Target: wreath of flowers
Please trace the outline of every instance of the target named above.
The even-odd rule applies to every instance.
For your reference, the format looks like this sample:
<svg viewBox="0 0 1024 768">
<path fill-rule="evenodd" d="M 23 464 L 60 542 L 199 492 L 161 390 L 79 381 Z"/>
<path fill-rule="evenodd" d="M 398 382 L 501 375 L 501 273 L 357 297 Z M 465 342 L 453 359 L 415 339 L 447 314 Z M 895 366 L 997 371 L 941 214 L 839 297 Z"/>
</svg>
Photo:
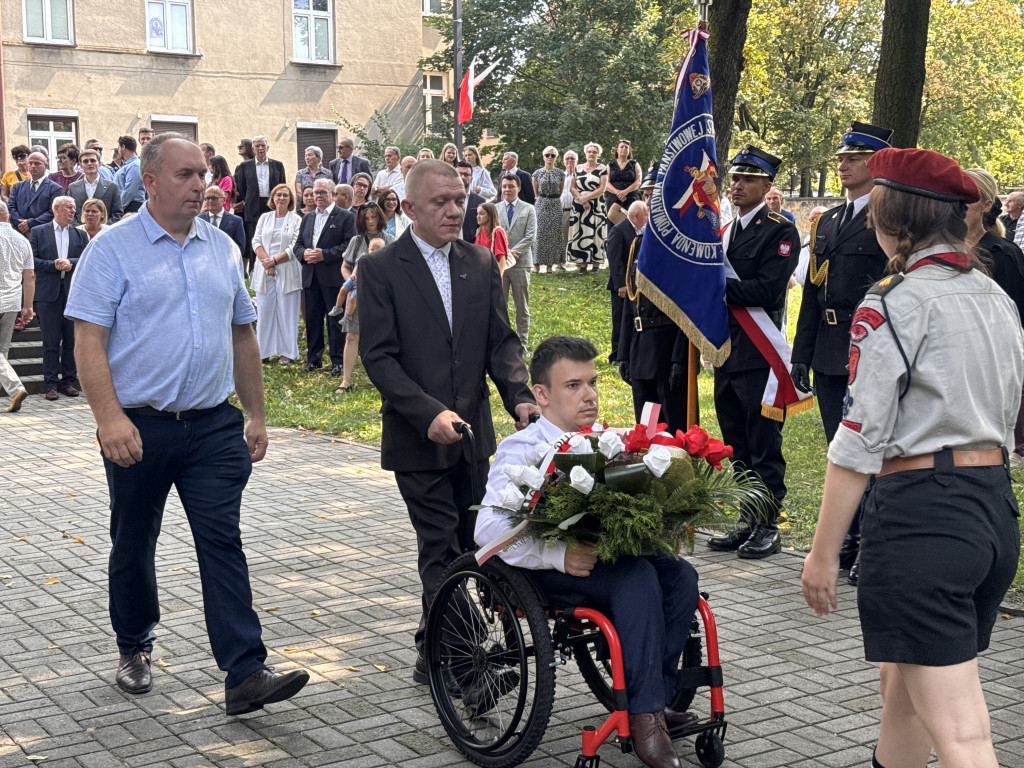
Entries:
<svg viewBox="0 0 1024 768">
<path fill-rule="evenodd" d="M 507 513 L 515 525 L 512 537 L 503 543 L 506 550 L 525 537 L 562 541 L 570 546 L 593 542 L 598 559 L 610 563 L 623 556 L 665 553 L 677 556 L 682 546 L 692 545 L 695 528 L 721 529 L 731 524 L 732 514 L 742 506 L 762 515 L 771 497 L 756 474 L 722 464 L 732 457 L 733 449 L 696 426 L 670 435 L 665 424 L 659 424 L 653 437 L 646 426 L 638 423 L 632 430 L 610 429 L 606 423 L 565 434 L 553 444 L 535 445 L 533 465 L 504 465 L 503 470 L 510 480 L 493 507 Z"/>
</svg>

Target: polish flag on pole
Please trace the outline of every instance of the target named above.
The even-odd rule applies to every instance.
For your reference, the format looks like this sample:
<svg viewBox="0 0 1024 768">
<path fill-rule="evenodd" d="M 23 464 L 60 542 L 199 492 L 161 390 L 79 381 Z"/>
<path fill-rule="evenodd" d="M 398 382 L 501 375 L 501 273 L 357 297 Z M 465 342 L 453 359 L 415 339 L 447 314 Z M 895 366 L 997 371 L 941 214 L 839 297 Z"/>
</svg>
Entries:
<svg viewBox="0 0 1024 768">
<path fill-rule="evenodd" d="M 459 124 L 467 122 L 472 118 L 474 103 L 474 89 L 487 77 L 500 61 L 500 59 L 491 64 L 478 76 L 474 76 L 476 58 L 474 57 L 470 64 L 460 87 L 460 99 L 458 119 Z"/>
</svg>

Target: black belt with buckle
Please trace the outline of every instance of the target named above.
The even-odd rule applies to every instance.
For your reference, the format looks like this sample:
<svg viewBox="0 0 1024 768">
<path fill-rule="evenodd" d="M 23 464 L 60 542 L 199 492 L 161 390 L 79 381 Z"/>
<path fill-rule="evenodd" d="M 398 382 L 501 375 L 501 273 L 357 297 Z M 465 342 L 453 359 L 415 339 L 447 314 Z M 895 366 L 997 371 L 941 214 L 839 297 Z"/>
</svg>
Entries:
<svg viewBox="0 0 1024 768">
<path fill-rule="evenodd" d="M 538 197 L 549 199 L 560 199 L 562 194 L 539 194 Z"/>
<path fill-rule="evenodd" d="M 674 321 L 668 316 L 663 315 L 659 317 L 646 317 L 638 316 L 634 317 L 634 329 L 638 332 L 651 328 L 674 324 Z"/>
<path fill-rule="evenodd" d="M 147 406 L 123 409 L 126 414 L 135 415 L 152 416 L 162 418 L 180 420 L 190 420 L 200 418 L 209 414 L 217 410 L 222 407 L 224 403 L 218 405 L 210 408 L 185 410 L 176 412 L 168 411 L 164 411 Z"/>
<path fill-rule="evenodd" d="M 822 318 L 828 325 L 837 325 L 840 323 L 852 321 L 853 314 L 853 310 L 837 310 L 830 308 L 825 308 L 822 313 Z"/>
</svg>

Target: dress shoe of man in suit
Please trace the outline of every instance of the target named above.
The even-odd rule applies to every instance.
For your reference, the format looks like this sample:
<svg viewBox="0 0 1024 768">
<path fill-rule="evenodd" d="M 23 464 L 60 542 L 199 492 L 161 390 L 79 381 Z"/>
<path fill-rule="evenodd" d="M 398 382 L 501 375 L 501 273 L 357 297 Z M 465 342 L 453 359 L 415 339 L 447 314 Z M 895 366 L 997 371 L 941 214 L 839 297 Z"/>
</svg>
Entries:
<svg viewBox="0 0 1024 768">
<path fill-rule="evenodd" d="M 629 727 L 634 751 L 638 759 L 649 768 L 680 768 L 680 763 L 674 749 L 663 712 L 650 713 L 629 714 Z"/>
<path fill-rule="evenodd" d="M 698 714 L 690 712 L 678 712 L 667 707 L 664 711 L 664 715 L 667 729 L 671 733 L 681 730 L 691 726 L 699 720 Z"/>
<path fill-rule="evenodd" d="M 511 670 L 499 671 L 488 668 L 474 674 L 462 690 L 462 699 L 468 715 L 472 718 L 480 717 L 493 709 L 501 697 L 505 696 L 516 689 L 520 682 L 520 673 Z"/>
<path fill-rule="evenodd" d="M 715 551 L 735 551 L 751 537 L 752 530 L 747 524 L 740 524 L 731 531 L 725 534 L 711 537 L 707 543 L 709 548 Z"/>
<path fill-rule="evenodd" d="M 52 387 L 47 389 L 44 396 L 46 400 L 51 401 L 55 401 L 59 399 L 58 389 Z"/>
<path fill-rule="evenodd" d="M 855 534 L 848 533 L 845 537 L 839 553 L 840 563 L 840 569 L 851 570 L 858 557 L 860 542 L 860 537 L 859 533 Z"/>
<path fill-rule="evenodd" d="M 127 693 L 134 694 L 140 694 L 148 692 L 152 689 L 152 678 L 150 664 L 150 652 L 136 651 L 126 654 L 121 654 L 115 678 L 118 686 Z"/>
<path fill-rule="evenodd" d="M 770 526 L 763 524 L 757 524 L 746 542 L 739 546 L 737 550 L 739 558 L 752 559 L 761 559 L 781 551 L 781 539 L 778 529 L 774 526 Z"/>
<path fill-rule="evenodd" d="M 861 566 L 861 560 L 860 559 L 859 552 L 853 564 L 850 566 L 847 581 L 852 586 L 857 586 L 859 579 L 859 573 Z"/>
<path fill-rule="evenodd" d="M 71 397 L 76 397 L 79 395 L 79 391 L 74 385 L 70 384 L 65 384 L 63 383 L 58 386 L 58 391 L 66 396 Z"/>
<path fill-rule="evenodd" d="M 302 372 L 308 372 L 322 368 L 321 362 L 308 361 L 301 369 Z"/>
<path fill-rule="evenodd" d="M 333 365 L 331 371 L 331 376 L 335 377 L 339 376 L 343 376 L 344 372 L 342 365 Z"/>
<path fill-rule="evenodd" d="M 246 714 L 263 708 L 265 704 L 280 702 L 292 697 L 302 689 L 309 680 L 309 674 L 304 670 L 296 670 L 278 674 L 268 667 L 263 667 L 250 675 L 239 685 L 226 689 L 225 702 L 227 715 Z"/>
</svg>

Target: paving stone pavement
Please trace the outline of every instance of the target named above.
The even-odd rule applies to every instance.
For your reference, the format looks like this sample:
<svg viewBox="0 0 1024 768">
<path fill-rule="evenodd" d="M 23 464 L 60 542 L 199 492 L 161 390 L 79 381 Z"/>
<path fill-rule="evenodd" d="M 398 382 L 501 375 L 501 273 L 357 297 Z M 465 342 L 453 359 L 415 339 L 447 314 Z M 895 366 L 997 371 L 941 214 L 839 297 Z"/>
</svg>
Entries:
<svg viewBox="0 0 1024 768">
<path fill-rule="evenodd" d="M 390 473 L 380 471 L 376 449 L 293 430 L 273 429 L 267 459 L 256 466 L 243 503 L 243 534 L 255 597 L 272 663 L 309 669 L 312 682 L 298 697 L 248 717 L 227 718 L 223 711 L 223 678 L 208 649 L 193 544 L 180 507 L 172 492 L 156 557 L 163 613 L 154 659 L 155 689 L 145 696 L 129 697 L 112 685 L 117 652 L 109 625 L 106 600 L 107 493 L 90 411 L 82 398 L 51 404 L 33 396 L 19 414 L 0 419 L 0 755 L 0 768 L 37 764 L 50 768 L 83 767 L 318 766 L 425 768 L 467 764 L 448 742 L 424 687 L 413 685 L 411 636 L 419 613 L 414 537 Z M 868 766 L 880 708 L 876 669 L 863 661 L 853 589 L 841 586 L 839 615 L 819 621 L 804 606 L 799 589 L 800 557 L 788 553 L 753 563 L 699 549 L 694 559 L 719 624 L 728 726 L 726 765 L 750 768 Z M 1001 766 L 1024 766 L 1024 618 L 1001 619 L 981 664 Z M 530 766 L 572 766 L 578 752 L 580 727 L 600 724 L 604 714 L 573 667 L 559 670 L 555 714 Z M 641 764 L 608 744 L 601 749 L 602 765 L 626 768 Z M 683 765 L 698 765 L 689 742 L 676 742 Z M 699 693 L 695 709 L 707 713 L 707 697 Z"/>
</svg>

